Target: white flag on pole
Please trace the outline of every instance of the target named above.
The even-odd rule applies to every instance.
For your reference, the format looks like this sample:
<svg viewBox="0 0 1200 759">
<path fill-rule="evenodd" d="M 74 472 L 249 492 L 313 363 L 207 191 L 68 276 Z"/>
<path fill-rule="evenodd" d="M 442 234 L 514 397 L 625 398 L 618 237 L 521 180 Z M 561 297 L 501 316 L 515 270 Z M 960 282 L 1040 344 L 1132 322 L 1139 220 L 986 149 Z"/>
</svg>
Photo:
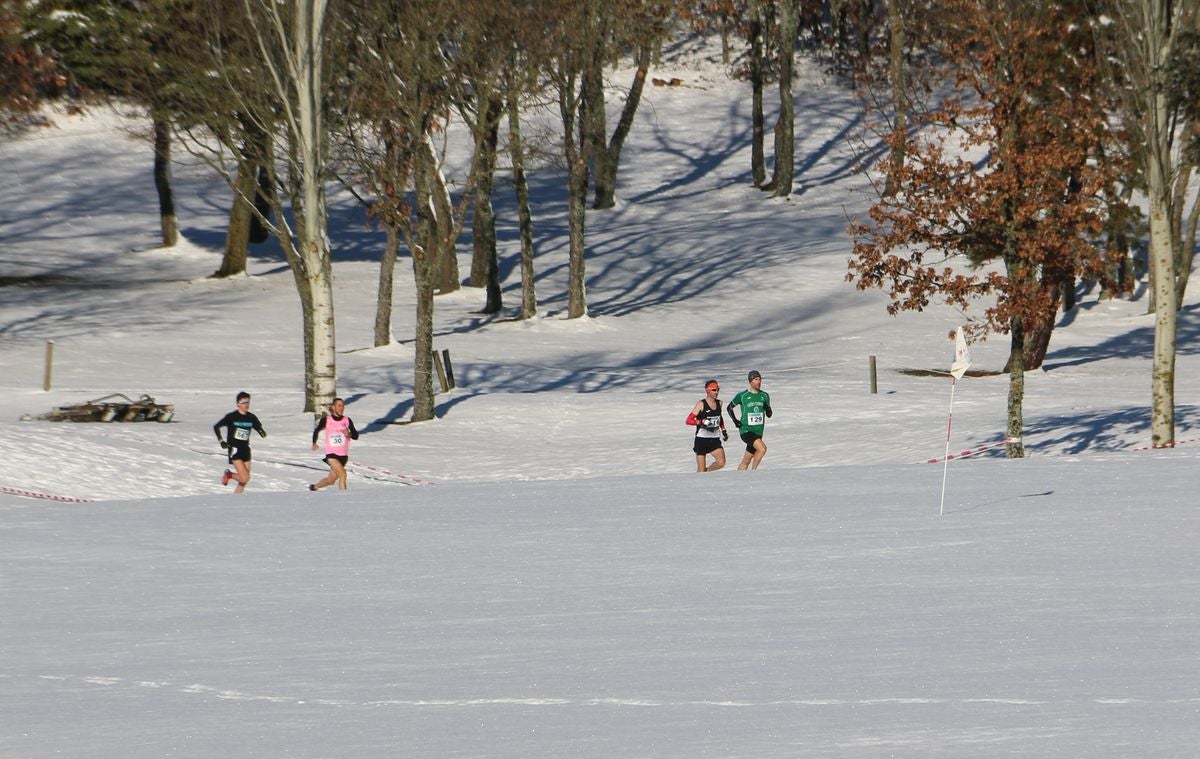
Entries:
<svg viewBox="0 0 1200 759">
<path fill-rule="evenodd" d="M 962 325 L 957 328 L 955 335 L 955 357 L 950 369 L 950 373 L 953 378 L 950 397 L 950 410 L 947 421 L 946 444 L 941 495 L 939 510 L 939 515 L 944 515 L 944 507 L 951 435 L 955 388 L 958 380 L 962 378 L 970 365 L 971 361 Z"/>
<path fill-rule="evenodd" d="M 950 372 L 955 380 L 961 379 L 971 364 L 970 356 L 964 333 L 963 327 L 961 326 L 956 329 L 955 344 L 955 357 L 951 367 Z"/>
</svg>

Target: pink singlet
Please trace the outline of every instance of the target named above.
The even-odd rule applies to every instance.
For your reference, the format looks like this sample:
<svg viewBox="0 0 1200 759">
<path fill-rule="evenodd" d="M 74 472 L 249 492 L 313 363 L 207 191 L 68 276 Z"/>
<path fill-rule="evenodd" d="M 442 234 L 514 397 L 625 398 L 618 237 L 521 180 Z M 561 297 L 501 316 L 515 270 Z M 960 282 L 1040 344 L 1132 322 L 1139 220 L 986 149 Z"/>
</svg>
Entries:
<svg viewBox="0 0 1200 759">
<path fill-rule="evenodd" d="M 330 415 L 325 419 L 325 453 L 343 456 L 347 456 L 350 444 L 349 428 L 350 422 L 348 417 L 344 416 L 339 420 Z"/>
</svg>

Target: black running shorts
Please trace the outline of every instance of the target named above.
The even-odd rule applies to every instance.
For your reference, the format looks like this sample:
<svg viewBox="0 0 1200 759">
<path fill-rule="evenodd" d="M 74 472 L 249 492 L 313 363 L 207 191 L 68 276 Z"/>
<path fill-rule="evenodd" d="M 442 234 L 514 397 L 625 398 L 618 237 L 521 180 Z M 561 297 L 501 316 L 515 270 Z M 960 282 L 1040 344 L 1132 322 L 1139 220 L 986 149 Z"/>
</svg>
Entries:
<svg viewBox="0 0 1200 759">
<path fill-rule="evenodd" d="M 696 436 L 694 440 L 693 450 L 696 455 L 705 455 L 711 453 L 716 450 L 722 448 L 722 442 L 720 438 L 710 438 Z"/>
<path fill-rule="evenodd" d="M 740 435 L 741 439 L 746 445 L 746 451 L 751 454 L 755 453 L 755 448 L 754 443 L 762 437 L 762 436 L 756 433 L 748 431 Z"/>
</svg>

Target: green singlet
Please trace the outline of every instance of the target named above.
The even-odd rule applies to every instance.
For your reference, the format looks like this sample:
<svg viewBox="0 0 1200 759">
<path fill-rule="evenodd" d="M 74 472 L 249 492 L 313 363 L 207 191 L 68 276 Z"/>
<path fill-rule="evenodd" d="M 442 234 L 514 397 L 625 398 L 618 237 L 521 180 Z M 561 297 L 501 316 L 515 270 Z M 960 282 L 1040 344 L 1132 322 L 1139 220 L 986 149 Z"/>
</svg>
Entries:
<svg viewBox="0 0 1200 759">
<path fill-rule="evenodd" d="M 770 403 L 769 394 L 763 391 L 755 391 L 747 389 L 738 392 L 729 404 L 729 408 L 736 407 L 741 407 L 739 433 L 752 432 L 762 437 L 765 424 L 765 409 Z"/>
</svg>

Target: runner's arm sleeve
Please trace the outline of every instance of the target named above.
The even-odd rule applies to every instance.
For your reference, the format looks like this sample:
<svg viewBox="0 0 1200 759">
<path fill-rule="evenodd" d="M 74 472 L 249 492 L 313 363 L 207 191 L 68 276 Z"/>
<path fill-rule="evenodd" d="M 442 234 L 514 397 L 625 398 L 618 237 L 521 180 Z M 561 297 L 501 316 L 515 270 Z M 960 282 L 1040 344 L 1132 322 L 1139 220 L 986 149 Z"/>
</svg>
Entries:
<svg viewBox="0 0 1200 759">
<path fill-rule="evenodd" d="M 221 432 L 225 422 L 224 418 L 214 424 L 213 429 L 217 439 L 220 442 L 224 442 Z"/>
<path fill-rule="evenodd" d="M 261 438 L 266 438 L 267 434 L 260 421 L 255 417 L 254 426 Z"/>
<path fill-rule="evenodd" d="M 772 417 L 773 413 L 772 407 L 768 401 L 764 408 L 766 415 L 768 418 Z"/>
<path fill-rule="evenodd" d="M 359 437 L 359 433 L 354 425 L 353 421 L 348 419 L 349 424 L 348 429 L 350 436 L 351 440 L 357 440 Z"/>
<path fill-rule="evenodd" d="M 312 443 L 315 445 L 318 441 L 319 434 L 325 427 L 327 415 L 323 414 L 322 415 L 315 428 L 312 434 Z"/>
<path fill-rule="evenodd" d="M 739 399 L 740 395 L 738 395 L 727 405 L 726 410 L 732 423 L 736 426 L 740 426 L 740 422 L 733 410 L 735 403 L 740 403 Z"/>
<path fill-rule="evenodd" d="M 696 426 L 700 424 L 694 412 L 690 412 L 685 420 L 685 424 L 691 426 Z"/>
</svg>

